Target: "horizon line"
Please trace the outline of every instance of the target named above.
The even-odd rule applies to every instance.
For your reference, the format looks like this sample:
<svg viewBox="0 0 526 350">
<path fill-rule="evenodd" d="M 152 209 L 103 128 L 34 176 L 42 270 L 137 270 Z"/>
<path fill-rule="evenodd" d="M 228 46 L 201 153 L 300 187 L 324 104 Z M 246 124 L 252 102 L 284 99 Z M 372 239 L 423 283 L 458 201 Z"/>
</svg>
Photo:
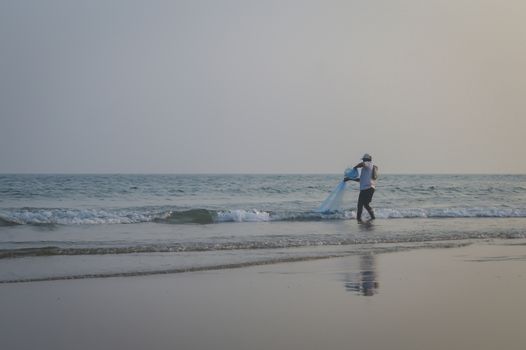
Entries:
<svg viewBox="0 0 526 350">
<path fill-rule="evenodd" d="M 325 172 L 256 172 L 0 172 L 0 176 L 5 175 L 340 175 L 339 173 Z M 386 172 L 381 175 L 526 175 L 526 173 L 514 172 L 507 173 L 501 172 L 460 172 L 456 173 L 446 172 L 416 172 L 412 173 L 408 172 Z"/>
</svg>

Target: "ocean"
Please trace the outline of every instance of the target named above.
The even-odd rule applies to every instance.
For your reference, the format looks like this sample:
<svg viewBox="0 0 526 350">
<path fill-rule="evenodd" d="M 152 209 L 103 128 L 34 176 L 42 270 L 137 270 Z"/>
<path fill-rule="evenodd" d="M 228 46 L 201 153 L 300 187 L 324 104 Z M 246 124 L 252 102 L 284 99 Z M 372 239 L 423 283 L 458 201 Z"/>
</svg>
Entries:
<svg viewBox="0 0 526 350">
<path fill-rule="evenodd" d="M 0 175 L 0 283 L 8 283 L 81 278 L 130 276 L 228 268 L 252 265 L 411 249 L 460 246 L 479 240 L 526 238 L 526 175 L 405 175 L 381 174 L 373 201 L 377 219 L 373 223 L 360 225 L 355 220 L 358 183 L 347 183 L 342 210 L 320 214 L 317 209 L 341 179 L 341 175 L 65 175 Z"/>
</svg>

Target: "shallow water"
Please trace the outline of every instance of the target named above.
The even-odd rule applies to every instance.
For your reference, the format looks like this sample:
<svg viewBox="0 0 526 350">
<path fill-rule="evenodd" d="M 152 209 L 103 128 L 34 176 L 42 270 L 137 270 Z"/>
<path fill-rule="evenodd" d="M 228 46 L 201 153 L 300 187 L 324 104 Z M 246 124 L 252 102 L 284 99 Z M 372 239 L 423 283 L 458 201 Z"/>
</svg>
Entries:
<svg viewBox="0 0 526 350">
<path fill-rule="evenodd" d="M 526 175 L 382 175 L 372 203 L 378 218 L 373 224 L 359 225 L 355 223 L 355 203 L 358 193 L 357 183 L 349 183 L 344 198 L 345 210 L 329 213 L 318 213 L 314 211 L 341 179 L 340 175 L 0 175 L 0 257 L 5 268 L 0 273 L 0 281 L 29 280 L 169 272 L 245 265 L 359 253 L 364 250 L 417 248 L 474 240 L 499 238 L 510 239 L 526 237 Z"/>
</svg>

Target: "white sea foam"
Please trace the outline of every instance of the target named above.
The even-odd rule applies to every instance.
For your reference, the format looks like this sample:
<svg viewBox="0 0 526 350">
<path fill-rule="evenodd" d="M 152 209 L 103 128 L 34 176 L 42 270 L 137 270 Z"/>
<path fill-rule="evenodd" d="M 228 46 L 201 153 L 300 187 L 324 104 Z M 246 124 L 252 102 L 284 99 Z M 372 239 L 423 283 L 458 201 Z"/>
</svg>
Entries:
<svg viewBox="0 0 526 350">
<path fill-rule="evenodd" d="M 526 217 L 526 209 L 514 209 L 492 208 L 429 208 L 425 209 L 419 208 L 393 209 L 385 208 L 376 210 L 376 217 L 386 219 L 395 218 L 469 218 L 486 217 L 490 218 L 507 217 Z"/>
<path fill-rule="evenodd" d="M 125 224 L 151 221 L 151 217 L 143 213 L 130 211 L 121 211 L 113 212 L 105 210 L 89 209 L 26 209 L 7 212 L 0 212 L 0 217 L 6 221 L 16 224 L 54 224 L 65 225 L 88 224 Z"/>
<path fill-rule="evenodd" d="M 250 210 L 237 209 L 235 210 L 221 211 L 217 213 L 217 222 L 257 222 L 270 221 L 271 219 L 270 214 L 267 212 L 254 209 Z"/>
<path fill-rule="evenodd" d="M 203 224 L 231 222 L 301 221 L 340 220 L 347 220 L 356 218 L 356 212 L 352 210 L 327 212 L 320 213 L 316 211 L 298 212 L 281 211 L 271 212 L 254 209 L 236 209 L 217 211 L 202 209 L 197 209 L 182 211 L 174 211 L 169 209 L 154 211 L 144 208 L 121 209 L 117 210 L 107 209 L 55 209 L 27 208 L 25 209 L 0 210 L 0 225 L 16 224 L 21 225 L 27 224 L 32 225 L 48 224 L 69 225 L 98 224 L 128 224 L 148 222 L 155 222 L 177 224 L 199 223 Z M 488 208 L 479 207 L 475 208 L 375 208 L 376 217 L 380 219 L 425 218 L 516 218 L 526 217 L 526 209 L 516 208 Z"/>
</svg>

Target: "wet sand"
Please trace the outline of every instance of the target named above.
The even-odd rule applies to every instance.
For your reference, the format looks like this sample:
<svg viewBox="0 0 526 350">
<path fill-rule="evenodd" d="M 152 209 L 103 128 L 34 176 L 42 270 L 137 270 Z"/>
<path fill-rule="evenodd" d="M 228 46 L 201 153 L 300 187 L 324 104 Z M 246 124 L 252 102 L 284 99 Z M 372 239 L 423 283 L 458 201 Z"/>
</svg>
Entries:
<svg viewBox="0 0 526 350">
<path fill-rule="evenodd" d="M 526 244 L 524 240 L 508 240 L 499 242 L 485 242 L 459 248 L 418 250 L 232 269 L 152 276 L 25 283 L 0 285 L 0 341 L 3 349 L 425 349 L 524 349 L 526 345 Z"/>
</svg>

